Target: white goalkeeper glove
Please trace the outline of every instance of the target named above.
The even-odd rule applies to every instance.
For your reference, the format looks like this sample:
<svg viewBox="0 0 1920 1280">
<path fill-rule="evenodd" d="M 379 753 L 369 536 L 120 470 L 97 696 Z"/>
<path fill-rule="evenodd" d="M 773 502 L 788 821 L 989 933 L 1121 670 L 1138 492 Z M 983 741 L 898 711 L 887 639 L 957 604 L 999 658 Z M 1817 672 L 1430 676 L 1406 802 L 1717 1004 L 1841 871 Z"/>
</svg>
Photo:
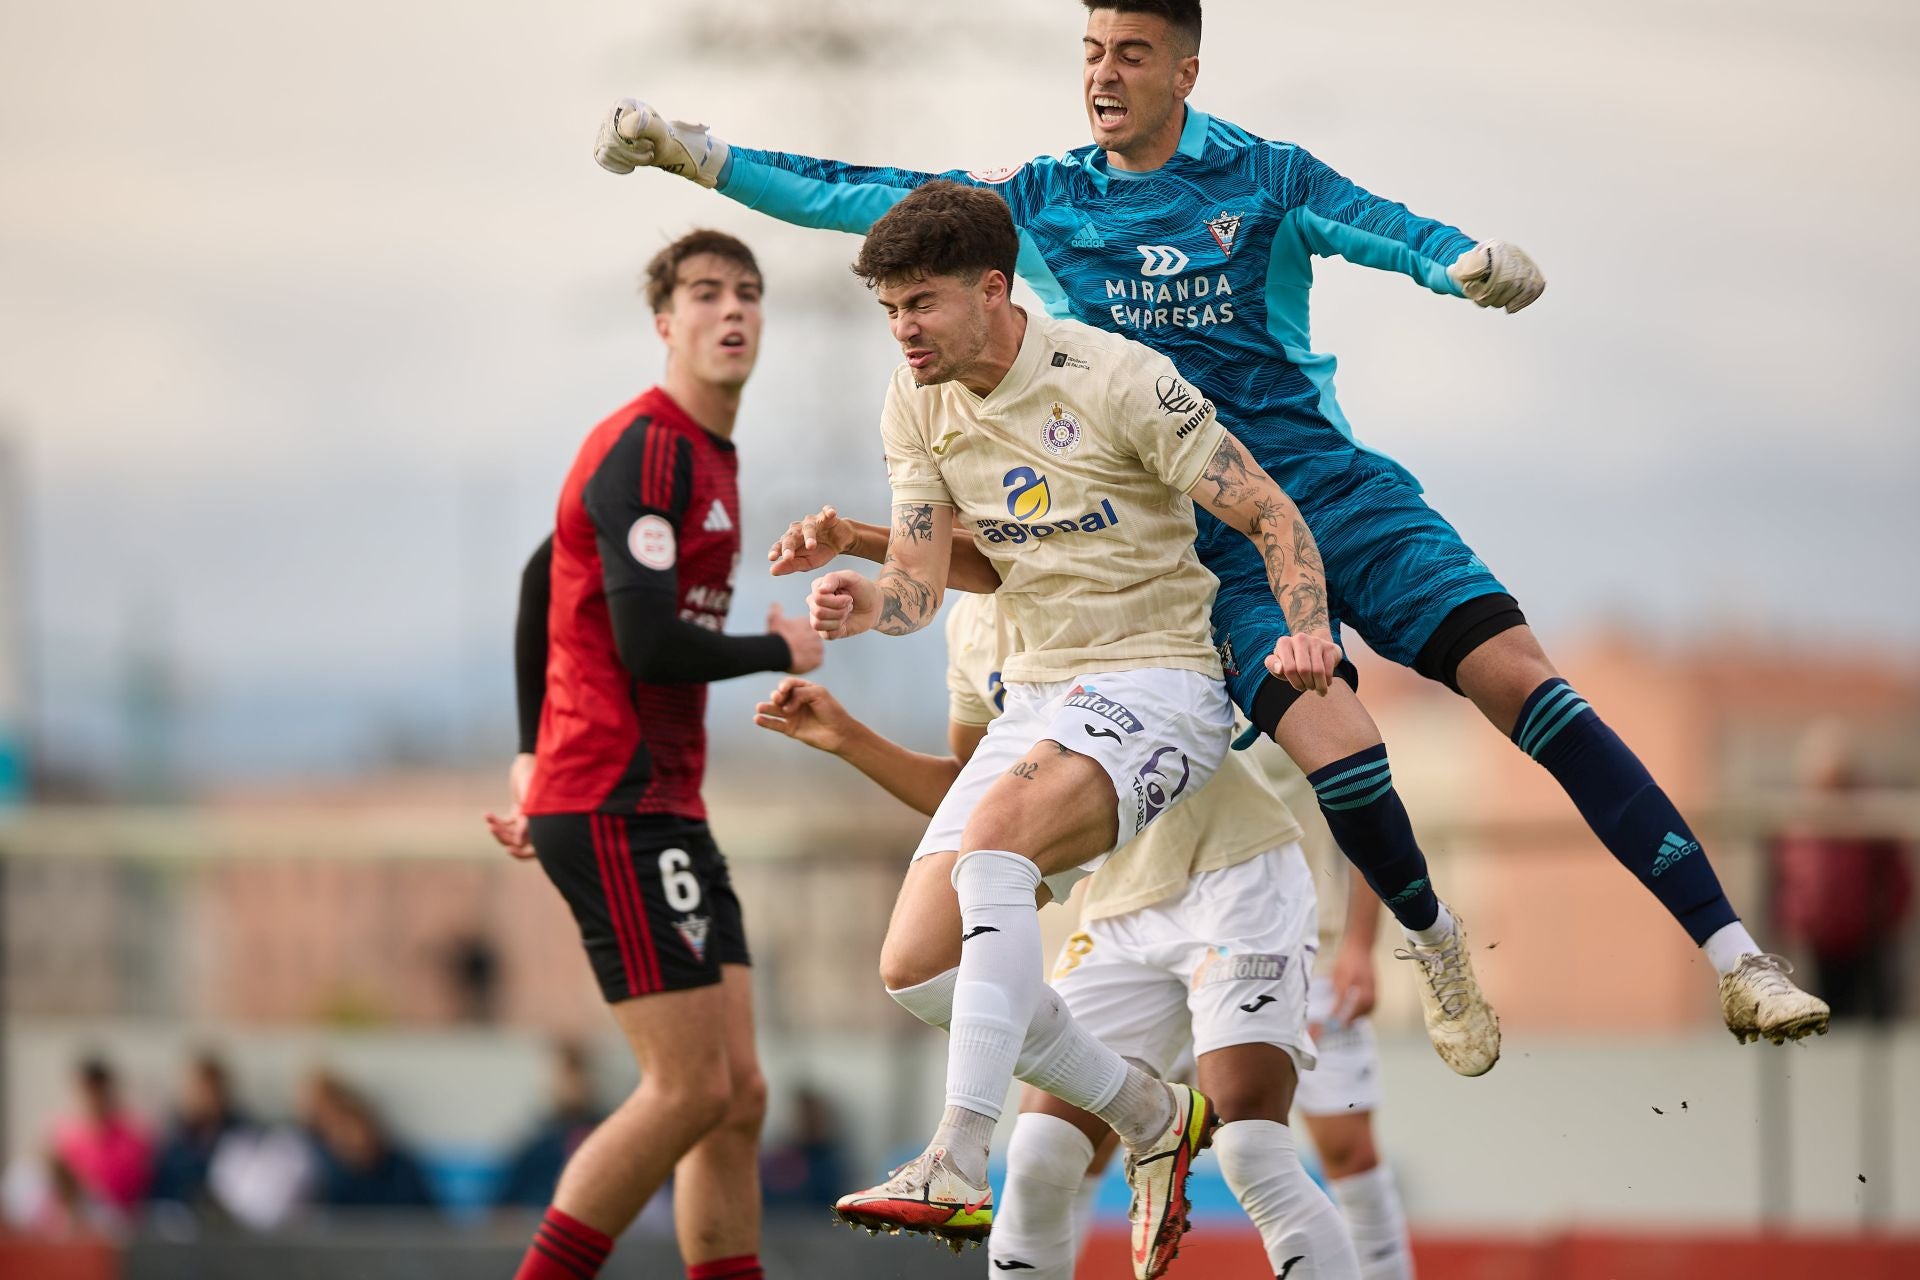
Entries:
<svg viewBox="0 0 1920 1280">
<path fill-rule="evenodd" d="M 1530 257 L 1517 246 L 1490 240 L 1477 245 L 1460 256 L 1448 270 L 1449 277 L 1460 286 L 1465 297 L 1482 307 L 1501 307 L 1510 313 L 1517 312 L 1538 299 L 1546 287 L 1545 277 Z"/>
<path fill-rule="evenodd" d="M 647 104 L 628 97 L 617 102 L 602 122 L 595 145 L 594 158 L 603 168 L 618 174 L 631 173 L 636 167 L 655 167 L 674 173 L 710 189 L 717 185 L 730 152 L 727 144 L 711 135 L 705 125 L 667 120 Z"/>
</svg>

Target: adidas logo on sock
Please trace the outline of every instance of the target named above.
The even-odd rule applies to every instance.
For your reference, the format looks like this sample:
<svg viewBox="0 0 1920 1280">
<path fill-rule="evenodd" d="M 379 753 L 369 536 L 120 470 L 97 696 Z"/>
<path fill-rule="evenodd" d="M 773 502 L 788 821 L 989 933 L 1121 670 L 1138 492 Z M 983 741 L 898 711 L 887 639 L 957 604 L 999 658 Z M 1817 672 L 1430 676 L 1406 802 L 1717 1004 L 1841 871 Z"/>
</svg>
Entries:
<svg viewBox="0 0 1920 1280">
<path fill-rule="evenodd" d="M 1697 841 L 1686 839 L 1676 833 L 1669 832 L 1664 838 L 1651 870 L 1651 876 L 1658 877 L 1682 859 L 1700 850 L 1700 846 Z"/>
<path fill-rule="evenodd" d="M 715 498 L 703 525 L 704 530 L 710 532 L 722 532 L 730 530 L 734 527 L 720 499 Z"/>
<path fill-rule="evenodd" d="M 1106 242 L 1099 232 L 1090 221 L 1085 221 L 1070 241 L 1071 247 L 1084 248 L 1106 248 Z"/>
</svg>

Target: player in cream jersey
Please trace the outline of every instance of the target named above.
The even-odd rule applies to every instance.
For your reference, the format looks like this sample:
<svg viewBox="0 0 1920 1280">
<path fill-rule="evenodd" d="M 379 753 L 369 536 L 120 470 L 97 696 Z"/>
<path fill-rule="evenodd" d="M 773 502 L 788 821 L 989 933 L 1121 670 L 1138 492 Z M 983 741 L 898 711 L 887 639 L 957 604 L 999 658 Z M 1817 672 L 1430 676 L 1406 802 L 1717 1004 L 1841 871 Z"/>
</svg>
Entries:
<svg viewBox="0 0 1920 1280">
<path fill-rule="evenodd" d="M 1304 1172 L 1286 1122 L 1297 1081 L 1312 1079 L 1316 1051 L 1307 1027 L 1307 977 L 1312 967 L 1315 915 L 1312 879 L 1298 844 L 1300 829 L 1252 758 L 1231 752 L 1200 796 L 1175 807 L 1101 866 L 1082 890 L 1081 924 L 1058 956 L 1051 985 L 1081 1027 L 1128 1060 L 1163 1078 L 1190 1047 L 1197 1058 L 1198 1085 L 1223 1118 L 1212 1144 L 1230 1186 L 1260 1230 L 1276 1275 L 1292 1263 L 1289 1280 L 1356 1280 L 1364 1275 L 1334 1205 Z M 950 758 L 921 755 L 889 741 L 850 716 L 825 688 L 797 678 L 784 681 L 757 710 L 756 723 L 843 757 L 908 804 L 930 812 L 1002 712 L 1004 661 L 1019 649 L 1013 628 L 992 595 L 960 595 L 949 605 L 947 619 Z M 1115 1137 L 1104 1121 L 1028 1085 L 1008 1153 L 1007 1177 L 989 1242 L 994 1268 L 1049 1280 L 1071 1280 L 1077 1251 L 1074 1202 L 1098 1150 Z M 868 537 L 849 549 L 875 557 L 881 552 Z"/>
<path fill-rule="evenodd" d="M 1297 689 L 1324 693 L 1341 656 L 1331 637 L 1320 556 L 1291 502 L 1218 421 L 1212 405 L 1148 347 L 1085 326 L 1028 315 L 1009 295 L 1019 239 L 1003 201 L 983 188 L 934 183 L 909 195 L 872 226 L 853 269 L 871 288 L 907 361 L 890 386 L 881 422 L 895 507 L 884 568 L 873 579 L 842 569 L 817 579 L 807 601 L 814 626 L 832 640 L 870 630 L 904 636 L 930 623 L 947 587 L 956 521 L 970 527 L 1000 582 L 998 595 L 1023 645 L 1005 661 L 1006 706 L 936 809 L 902 890 L 882 953 L 882 979 L 911 1009 L 926 982 L 950 984 L 951 1004 L 926 1021 L 950 1024 L 946 1112 L 923 1154 L 883 1183 L 840 1199 L 835 1212 L 854 1224 L 978 1240 L 991 1228 L 991 1195 L 985 1175 L 991 1133 L 1015 1074 L 1108 1122 L 1129 1150 L 1136 1277 L 1162 1275 L 1185 1227 L 1184 1179 L 1214 1120 L 1208 1100 L 1187 1086 L 1166 1086 L 1084 1033 L 1064 1008 L 1049 1014 L 1035 905 L 1041 886 L 1085 873 L 1207 782 L 1225 755 L 1232 722 L 1207 619 L 1215 583 L 1191 548 L 1194 501 L 1245 536 L 1263 558 L 1275 600 L 1296 623 L 1264 662 Z"/>
</svg>

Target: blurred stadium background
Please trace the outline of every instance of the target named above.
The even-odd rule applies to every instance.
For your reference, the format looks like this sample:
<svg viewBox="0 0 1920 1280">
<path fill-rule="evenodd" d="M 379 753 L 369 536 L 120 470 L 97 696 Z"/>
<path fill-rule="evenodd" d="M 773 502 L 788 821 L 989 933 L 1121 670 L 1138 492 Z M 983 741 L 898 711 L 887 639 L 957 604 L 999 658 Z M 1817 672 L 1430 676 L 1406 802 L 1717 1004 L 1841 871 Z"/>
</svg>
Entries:
<svg viewBox="0 0 1920 1280">
<path fill-rule="evenodd" d="M 873 425 L 891 349 L 845 265 L 854 241 L 787 229 L 657 174 L 616 181 L 588 159 L 593 126 L 611 98 L 637 92 L 738 142 L 931 167 L 1004 163 L 1080 142 L 1075 3 L 979 0 L 962 10 L 861 0 L 714 0 L 680 9 L 599 3 L 277 6 L 84 0 L 0 10 L 0 1185 L 4 1277 L 466 1276 L 509 1273 L 555 1143 L 631 1084 L 562 905 L 540 874 L 496 854 L 477 816 L 505 799 L 514 589 L 580 435 L 660 365 L 633 281 L 654 248 L 696 223 L 732 229 L 759 249 L 770 280 L 766 350 L 741 419 L 748 549 L 824 500 L 859 515 L 885 506 Z M 1457 1080 L 1431 1059 L 1407 988 L 1383 954 L 1384 1142 L 1413 1214 L 1423 1276 L 1445 1279 L 1920 1275 L 1920 935 L 1907 902 L 1920 834 L 1920 440 L 1912 329 L 1920 13 L 1898 0 L 1636 0 L 1579 10 L 1504 1 L 1261 5 L 1215 0 L 1197 103 L 1267 135 L 1295 138 L 1364 184 L 1536 254 L 1554 283 L 1544 304 L 1513 321 L 1440 304 L 1401 282 L 1330 264 L 1319 278 L 1318 346 L 1347 357 L 1340 390 L 1363 437 L 1405 461 L 1525 603 L 1574 681 L 1643 752 L 1696 823 L 1761 938 L 1840 987 L 1836 936 L 1891 955 L 1887 1008 L 1797 1049 L 1736 1049 L 1717 1024 L 1704 965 L 1576 822 L 1558 791 L 1449 695 L 1375 661 L 1362 674 L 1425 843 L 1471 913 L 1508 1048 L 1487 1080 Z M 782 1277 L 978 1274 L 986 1261 L 829 1229 L 822 1194 L 884 1164 L 936 1105 L 941 1046 L 883 997 L 872 968 L 914 819 L 837 764 L 750 727 L 750 680 L 715 692 L 710 802 L 747 906 L 773 1112 L 768 1126 L 769 1260 Z M 158 1145 L 228 1085 L 237 1114 L 215 1194 L 185 1205 L 75 1178 L 56 1157 L 85 1099 L 110 1092 Z M 934 635 L 832 652 L 820 675 L 859 715 L 928 748 L 942 738 L 941 642 Z M 1213 1188 L 1179 1275 L 1260 1275 L 1258 1245 Z M 610 1276 L 675 1275 L 670 1228 L 656 1210 L 622 1243 Z M 801 591 L 744 573 L 736 626 Z"/>
</svg>

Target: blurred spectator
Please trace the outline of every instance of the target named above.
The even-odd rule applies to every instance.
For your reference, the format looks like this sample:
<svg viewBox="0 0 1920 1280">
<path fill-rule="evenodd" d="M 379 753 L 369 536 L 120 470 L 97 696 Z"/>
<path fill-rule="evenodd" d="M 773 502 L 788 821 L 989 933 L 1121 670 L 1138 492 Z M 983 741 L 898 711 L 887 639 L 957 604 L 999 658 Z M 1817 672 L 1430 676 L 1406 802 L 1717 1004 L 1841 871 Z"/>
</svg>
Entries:
<svg viewBox="0 0 1920 1280">
<path fill-rule="evenodd" d="M 229 1134 L 251 1125 L 232 1098 L 229 1075 L 223 1062 L 209 1052 L 201 1052 L 190 1062 L 179 1100 L 179 1110 L 161 1146 L 155 1163 L 151 1199 L 180 1203 L 199 1210 L 210 1203 L 209 1176 L 216 1149 Z"/>
<path fill-rule="evenodd" d="M 845 1182 L 845 1143 L 836 1115 L 825 1096 L 805 1084 L 796 1093 L 793 1129 L 788 1139 L 765 1148 L 762 1158 L 762 1178 L 765 1203 L 770 1207 L 816 1209 L 837 1199 Z"/>
<path fill-rule="evenodd" d="M 561 1171 L 576 1147 L 604 1119 L 604 1113 L 594 1105 L 587 1057 L 580 1043 L 567 1041 L 555 1045 L 551 1108 L 511 1157 L 506 1177 L 496 1201 L 497 1205 L 542 1209 L 551 1202 Z"/>
<path fill-rule="evenodd" d="M 1773 855 L 1779 921 L 1783 933 L 1803 946 L 1812 956 L 1813 990 L 1829 1002 L 1834 1018 L 1864 1018 L 1883 1023 L 1897 1016 L 1901 1002 L 1897 954 L 1899 933 L 1910 903 L 1912 884 L 1903 844 L 1891 837 L 1829 835 L 1791 827 L 1774 840 Z M 1846 730 L 1830 723 L 1813 729 L 1801 747 L 1798 778 L 1808 798 L 1835 807 L 1864 786 Z"/>
<path fill-rule="evenodd" d="M 5 1225 L 27 1236 L 45 1240 L 62 1240 L 107 1233 L 125 1225 L 124 1217 L 85 1188 L 68 1165 L 56 1155 L 50 1152 L 12 1162 L 0 1183 L 0 1208 Z"/>
<path fill-rule="evenodd" d="M 387 1132 L 369 1103 L 354 1090 L 325 1072 L 310 1082 L 305 1120 L 316 1147 L 318 1204 L 328 1207 L 431 1207 L 435 1205 L 419 1161 Z"/>
<path fill-rule="evenodd" d="M 79 1114 L 55 1125 L 51 1148 L 59 1163 L 71 1172 L 81 1188 L 120 1214 L 129 1215 L 145 1196 L 151 1179 L 154 1150 L 147 1128 L 123 1108 L 115 1071 L 103 1058 L 91 1056 L 78 1063 L 75 1074 Z"/>
</svg>

